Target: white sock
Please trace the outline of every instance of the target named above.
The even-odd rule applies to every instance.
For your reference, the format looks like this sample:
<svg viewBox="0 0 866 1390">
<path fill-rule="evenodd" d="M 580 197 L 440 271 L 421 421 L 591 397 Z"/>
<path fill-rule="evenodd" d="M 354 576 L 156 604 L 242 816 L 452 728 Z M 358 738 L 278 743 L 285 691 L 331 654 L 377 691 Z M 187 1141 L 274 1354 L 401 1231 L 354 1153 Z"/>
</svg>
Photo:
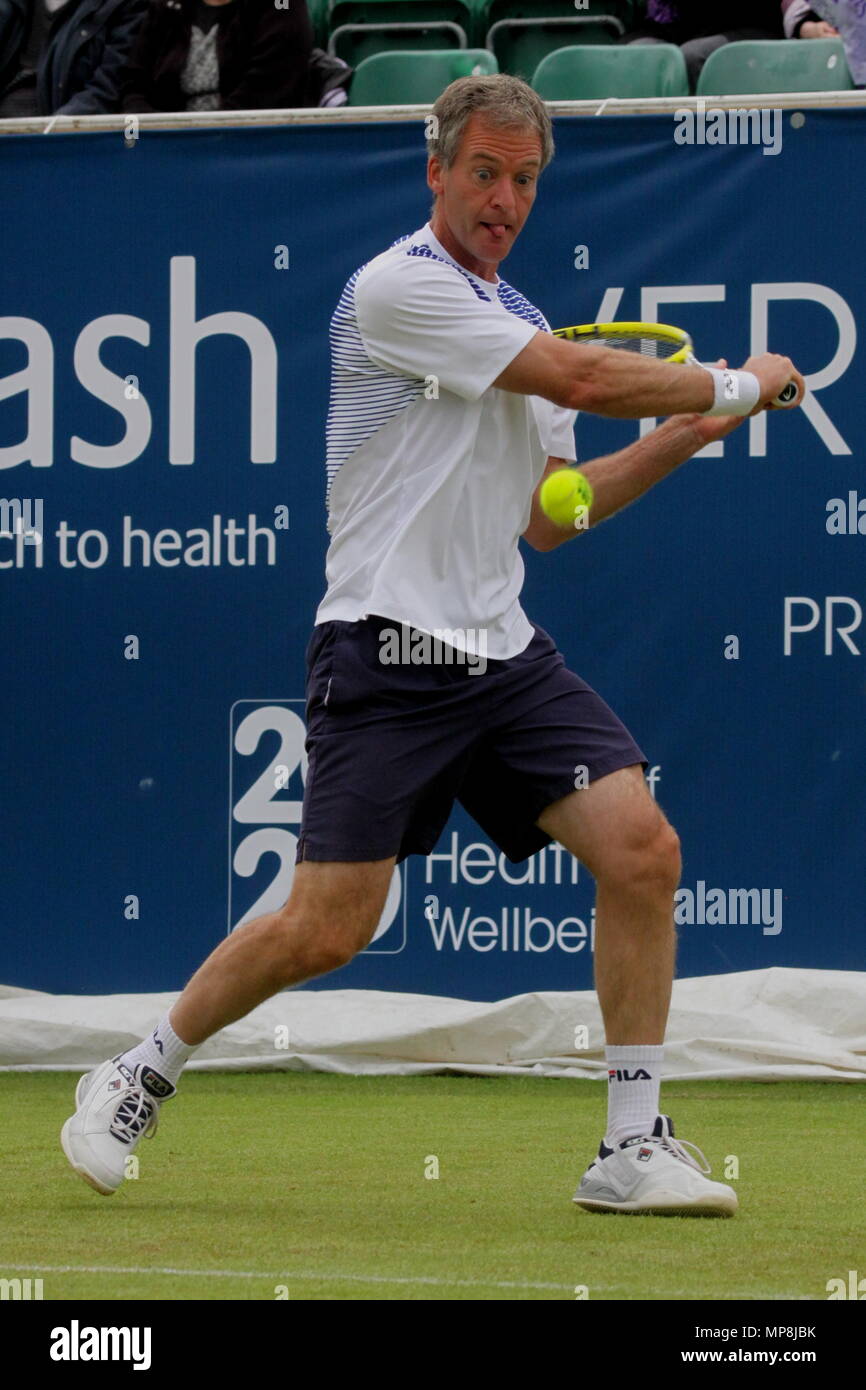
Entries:
<svg viewBox="0 0 866 1390">
<path fill-rule="evenodd" d="M 659 1094 L 664 1050 L 663 1046 L 635 1045 L 631 1046 L 606 1046 L 605 1053 L 608 1069 L 608 1117 L 605 1144 L 611 1148 L 631 1137 L 643 1137 L 651 1133 L 659 1111 Z"/>
<path fill-rule="evenodd" d="M 195 1048 L 183 1042 L 174 1031 L 167 1013 L 150 1035 L 122 1056 L 121 1060 L 132 1070 L 139 1064 L 151 1067 L 175 1087 L 186 1063 Z"/>
</svg>

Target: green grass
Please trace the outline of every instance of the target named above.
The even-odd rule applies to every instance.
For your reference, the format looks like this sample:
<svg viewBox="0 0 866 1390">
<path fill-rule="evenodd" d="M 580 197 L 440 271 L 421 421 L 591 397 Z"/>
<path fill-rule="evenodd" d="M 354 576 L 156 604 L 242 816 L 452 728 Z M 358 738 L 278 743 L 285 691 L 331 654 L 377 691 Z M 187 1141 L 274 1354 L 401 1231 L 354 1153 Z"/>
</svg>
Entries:
<svg viewBox="0 0 866 1390">
<path fill-rule="evenodd" d="M 699 1144 L 722 1179 L 727 1155 L 738 1156 L 740 1210 L 732 1220 L 588 1215 L 569 1200 L 603 1133 L 605 1094 L 599 1082 L 521 1078 L 363 1078 L 301 1073 L 186 1073 L 178 1098 L 163 1107 L 158 1136 L 139 1145 L 140 1176 L 110 1198 L 100 1197 L 69 1169 L 59 1146 L 59 1128 L 70 1111 L 75 1078 L 67 1074 L 0 1074 L 0 1105 L 4 1117 L 0 1177 L 0 1277 L 42 1277 L 45 1299 L 274 1300 L 276 1285 L 287 1285 L 292 1300 L 573 1300 L 576 1286 L 587 1285 L 590 1300 L 826 1299 L 826 1280 L 866 1267 L 862 1158 L 866 1129 L 862 1088 L 848 1084 L 703 1082 L 666 1083 L 661 1094 L 679 1135 Z M 424 1178 L 429 1155 L 439 1159 L 439 1179 Z"/>
</svg>

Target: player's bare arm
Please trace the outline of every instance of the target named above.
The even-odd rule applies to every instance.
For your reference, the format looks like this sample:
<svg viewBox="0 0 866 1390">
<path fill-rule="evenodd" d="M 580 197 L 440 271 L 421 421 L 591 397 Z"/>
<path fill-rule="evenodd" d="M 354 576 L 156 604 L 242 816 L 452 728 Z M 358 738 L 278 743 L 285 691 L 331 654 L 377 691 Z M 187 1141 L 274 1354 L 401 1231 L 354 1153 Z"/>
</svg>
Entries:
<svg viewBox="0 0 866 1390">
<path fill-rule="evenodd" d="M 536 550 L 548 552 L 612 516 L 639 498 L 707 445 L 727 435 L 741 423 L 741 417 L 721 417 L 707 418 L 701 415 L 676 415 L 665 421 L 650 434 L 623 449 L 580 465 L 580 471 L 593 487 L 593 500 L 586 525 L 579 528 L 572 525 L 561 527 L 543 513 L 539 498 L 542 483 L 549 474 L 563 467 L 575 466 L 571 461 L 556 457 L 549 458 L 544 474 L 533 494 L 531 520 L 522 537 Z"/>
<path fill-rule="evenodd" d="M 568 342 L 540 330 L 493 383 L 496 387 L 517 393 L 537 395 L 566 408 L 613 418 L 632 418 L 705 412 L 714 406 L 714 389 L 712 376 L 689 365 L 676 364 L 614 352 L 605 347 Z M 761 391 L 757 409 L 765 409 L 792 378 L 798 384 L 800 400 L 805 389 L 803 379 L 788 357 L 768 353 L 752 359 L 743 367 L 757 377 Z"/>
</svg>

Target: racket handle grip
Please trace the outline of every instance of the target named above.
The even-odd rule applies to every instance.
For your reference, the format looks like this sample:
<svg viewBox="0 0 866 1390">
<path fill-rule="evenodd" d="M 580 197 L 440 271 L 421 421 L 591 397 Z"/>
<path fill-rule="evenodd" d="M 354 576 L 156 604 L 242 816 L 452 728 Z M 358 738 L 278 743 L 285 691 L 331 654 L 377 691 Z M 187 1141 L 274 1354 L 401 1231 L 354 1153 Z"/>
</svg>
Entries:
<svg viewBox="0 0 866 1390">
<path fill-rule="evenodd" d="M 792 379 L 783 389 L 777 397 L 773 400 L 772 405 L 779 407 L 789 406 L 797 398 L 798 389 L 796 384 Z"/>
</svg>

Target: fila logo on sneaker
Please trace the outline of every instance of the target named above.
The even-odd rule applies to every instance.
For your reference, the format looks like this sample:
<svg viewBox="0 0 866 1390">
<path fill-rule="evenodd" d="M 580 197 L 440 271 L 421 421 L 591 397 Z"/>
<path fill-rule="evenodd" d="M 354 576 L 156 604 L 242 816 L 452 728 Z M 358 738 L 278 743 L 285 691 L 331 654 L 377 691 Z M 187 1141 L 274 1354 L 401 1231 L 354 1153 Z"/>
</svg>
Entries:
<svg viewBox="0 0 866 1390">
<path fill-rule="evenodd" d="M 140 1074 L 140 1084 L 153 1095 L 163 1099 L 172 1092 L 172 1085 L 150 1067 L 143 1067 Z"/>
<path fill-rule="evenodd" d="M 630 1072 L 626 1069 L 608 1069 L 609 1082 L 615 1081 L 651 1080 L 649 1075 L 644 1069 L 640 1068 L 634 1072 Z"/>
<path fill-rule="evenodd" d="M 115 1079 L 110 1082 L 107 1089 L 110 1091 L 116 1091 L 121 1089 L 123 1084 L 120 1079 Z"/>
<path fill-rule="evenodd" d="M 649 1161 L 653 1155 L 653 1151 L 651 1147 L 640 1147 L 637 1157 L 638 1161 Z"/>
</svg>

